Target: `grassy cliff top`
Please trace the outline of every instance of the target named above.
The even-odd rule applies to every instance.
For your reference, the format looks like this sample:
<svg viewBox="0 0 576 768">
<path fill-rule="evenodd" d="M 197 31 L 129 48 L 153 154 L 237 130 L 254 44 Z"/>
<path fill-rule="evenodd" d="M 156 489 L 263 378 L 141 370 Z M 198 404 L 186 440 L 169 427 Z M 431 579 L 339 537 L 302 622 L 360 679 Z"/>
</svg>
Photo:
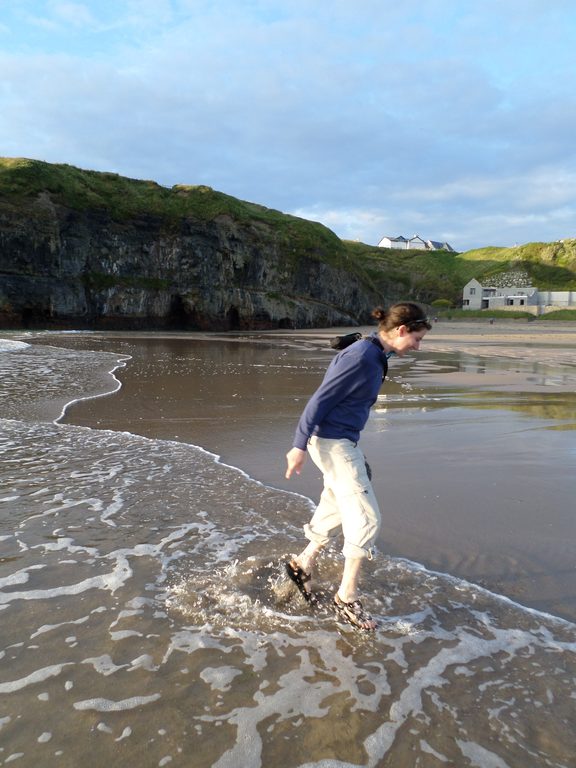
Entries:
<svg viewBox="0 0 576 768">
<path fill-rule="evenodd" d="M 493 247 L 474 250 L 461 254 L 462 259 L 470 270 L 471 275 L 485 285 L 498 284 L 500 276 L 504 273 L 525 272 L 531 284 L 541 290 L 566 289 L 576 289 L 576 239 L 565 239 L 551 243 L 534 242 L 508 248 L 497 248 Z"/>
<path fill-rule="evenodd" d="M 230 196 L 203 185 L 196 186 L 178 185 L 171 188 L 164 187 L 153 181 L 132 179 L 113 173 L 84 170 L 65 164 L 55 164 L 23 158 L 0 158 L 0 200 L 16 206 L 29 204 L 48 194 L 52 202 L 74 210 L 106 210 L 112 219 L 122 221 L 147 215 L 161 218 L 168 223 L 190 218 L 201 221 L 211 221 L 221 216 L 230 218 L 238 222 L 269 225 L 260 230 L 264 239 L 268 227 L 301 250 L 311 253 L 320 251 L 342 256 L 345 251 L 340 240 L 331 230 L 321 224 L 293 216 Z"/>
</svg>

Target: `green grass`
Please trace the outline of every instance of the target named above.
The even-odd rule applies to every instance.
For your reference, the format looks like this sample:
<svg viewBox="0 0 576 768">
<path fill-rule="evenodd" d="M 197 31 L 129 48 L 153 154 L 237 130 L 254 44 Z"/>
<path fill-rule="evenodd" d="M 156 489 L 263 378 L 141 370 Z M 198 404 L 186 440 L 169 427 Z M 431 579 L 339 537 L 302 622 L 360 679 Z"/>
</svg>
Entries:
<svg viewBox="0 0 576 768">
<path fill-rule="evenodd" d="M 564 309 L 560 310 L 554 311 L 538 316 L 537 319 L 541 321 L 561 321 L 576 322 L 576 310 Z"/>
<path fill-rule="evenodd" d="M 353 258 L 363 263 L 365 269 L 376 285 L 394 284 L 398 286 L 404 286 L 409 295 L 425 302 L 442 299 L 456 305 L 461 298 L 463 286 L 474 276 L 477 268 L 459 259 L 459 254 L 442 251 L 384 249 L 355 242 L 344 241 L 344 245 Z"/>
<path fill-rule="evenodd" d="M 536 316 L 530 313 L 519 311 L 495 310 L 475 310 L 434 308 L 432 314 L 442 319 L 453 320 L 493 319 L 510 320 L 524 320 L 540 322 L 556 321 L 567 322 L 576 322 L 576 310 L 565 309 L 550 312 Z"/>
<path fill-rule="evenodd" d="M 509 271 L 524 271 L 528 276 L 532 284 L 540 290 L 576 290 L 576 239 L 568 239 L 551 243 L 535 242 L 509 248 L 484 248 L 459 254 L 460 261 L 467 262 L 475 272 L 472 276 L 487 285 L 491 280 Z"/>
<path fill-rule="evenodd" d="M 443 319 L 452 320 L 494 319 L 513 320 L 534 320 L 537 318 L 530 313 L 521 311 L 491 310 L 487 309 L 483 310 L 447 309 L 442 309 L 433 312 L 433 315 Z"/>
</svg>

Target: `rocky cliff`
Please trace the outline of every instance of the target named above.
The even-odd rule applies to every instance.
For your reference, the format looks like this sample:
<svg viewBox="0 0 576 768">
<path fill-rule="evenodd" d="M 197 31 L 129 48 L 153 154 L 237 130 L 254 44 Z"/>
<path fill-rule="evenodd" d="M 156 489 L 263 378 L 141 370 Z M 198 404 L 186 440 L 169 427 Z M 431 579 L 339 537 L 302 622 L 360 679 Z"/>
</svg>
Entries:
<svg viewBox="0 0 576 768">
<path fill-rule="evenodd" d="M 379 299 L 368 281 L 352 266 L 340 240 L 323 226 L 232 198 L 207 187 L 161 187 L 153 182 L 130 180 L 119 176 L 27 160 L 0 159 L 0 327 L 248 329 L 351 325 L 367 322 L 370 310 Z"/>
</svg>

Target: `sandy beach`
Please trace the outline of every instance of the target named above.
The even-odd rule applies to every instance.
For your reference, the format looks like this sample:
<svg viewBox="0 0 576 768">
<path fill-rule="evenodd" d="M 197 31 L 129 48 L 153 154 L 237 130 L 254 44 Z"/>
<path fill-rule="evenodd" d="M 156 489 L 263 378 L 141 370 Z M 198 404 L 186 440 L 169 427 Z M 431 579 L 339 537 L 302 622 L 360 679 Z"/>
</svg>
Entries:
<svg viewBox="0 0 576 768">
<path fill-rule="evenodd" d="M 389 377 L 361 442 L 374 472 L 374 486 L 382 507 L 384 521 L 379 548 L 385 553 L 416 561 L 431 569 L 465 578 L 525 604 L 572 619 L 576 618 L 576 571 L 573 467 L 576 454 L 576 329 L 573 325 L 507 322 L 439 322 L 435 324 L 415 358 L 391 363 Z M 299 413 L 322 376 L 332 354 L 327 341 L 350 328 L 234 334 L 107 334 L 101 348 L 132 353 L 131 344 L 148 344 L 144 361 L 136 356 L 118 375 L 123 388 L 112 397 L 81 403 L 68 410 L 69 423 L 130 431 L 147 436 L 189 441 L 219 455 L 224 463 L 236 466 L 267 485 L 318 499 L 321 479 L 310 462 L 299 478 L 284 480 L 284 460 Z M 170 365 L 179 366 L 179 343 L 219 342 L 214 364 L 240 363 L 231 378 L 211 376 L 210 371 L 170 375 Z M 257 349 L 263 376 L 243 375 L 242 356 Z M 165 353 L 162 370 L 151 370 L 150 357 L 162 349 Z M 287 357 L 294 362 L 292 368 L 285 367 Z"/>
</svg>

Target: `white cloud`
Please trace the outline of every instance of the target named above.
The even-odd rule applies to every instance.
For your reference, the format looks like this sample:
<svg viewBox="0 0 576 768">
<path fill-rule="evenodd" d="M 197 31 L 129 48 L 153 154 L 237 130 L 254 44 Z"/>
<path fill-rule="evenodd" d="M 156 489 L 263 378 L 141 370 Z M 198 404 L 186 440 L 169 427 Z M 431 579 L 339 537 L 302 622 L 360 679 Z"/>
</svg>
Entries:
<svg viewBox="0 0 576 768">
<path fill-rule="evenodd" d="M 59 21 L 76 27 L 93 26 L 96 22 L 94 15 L 88 6 L 84 4 L 71 2 L 62 2 L 58 0 L 53 0 L 49 7 L 54 18 Z"/>
<path fill-rule="evenodd" d="M 436 186 L 420 186 L 416 183 L 384 195 L 380 208 L 300 208 L 293 211 L 295 215 L 320 221 L 335 231 L 340 237 L 375 245 L 383 235 L 411 235 L 417 233 L 426 238 L 449 241 L 457 250 L 466 250 L 484 244 L 506 245 L 533 240 L 552 240 L 573 236 L 576 217 L 576 173 L 557 167 L 543 167 L 510 177 L 467 177 Z"/>
</svg>

